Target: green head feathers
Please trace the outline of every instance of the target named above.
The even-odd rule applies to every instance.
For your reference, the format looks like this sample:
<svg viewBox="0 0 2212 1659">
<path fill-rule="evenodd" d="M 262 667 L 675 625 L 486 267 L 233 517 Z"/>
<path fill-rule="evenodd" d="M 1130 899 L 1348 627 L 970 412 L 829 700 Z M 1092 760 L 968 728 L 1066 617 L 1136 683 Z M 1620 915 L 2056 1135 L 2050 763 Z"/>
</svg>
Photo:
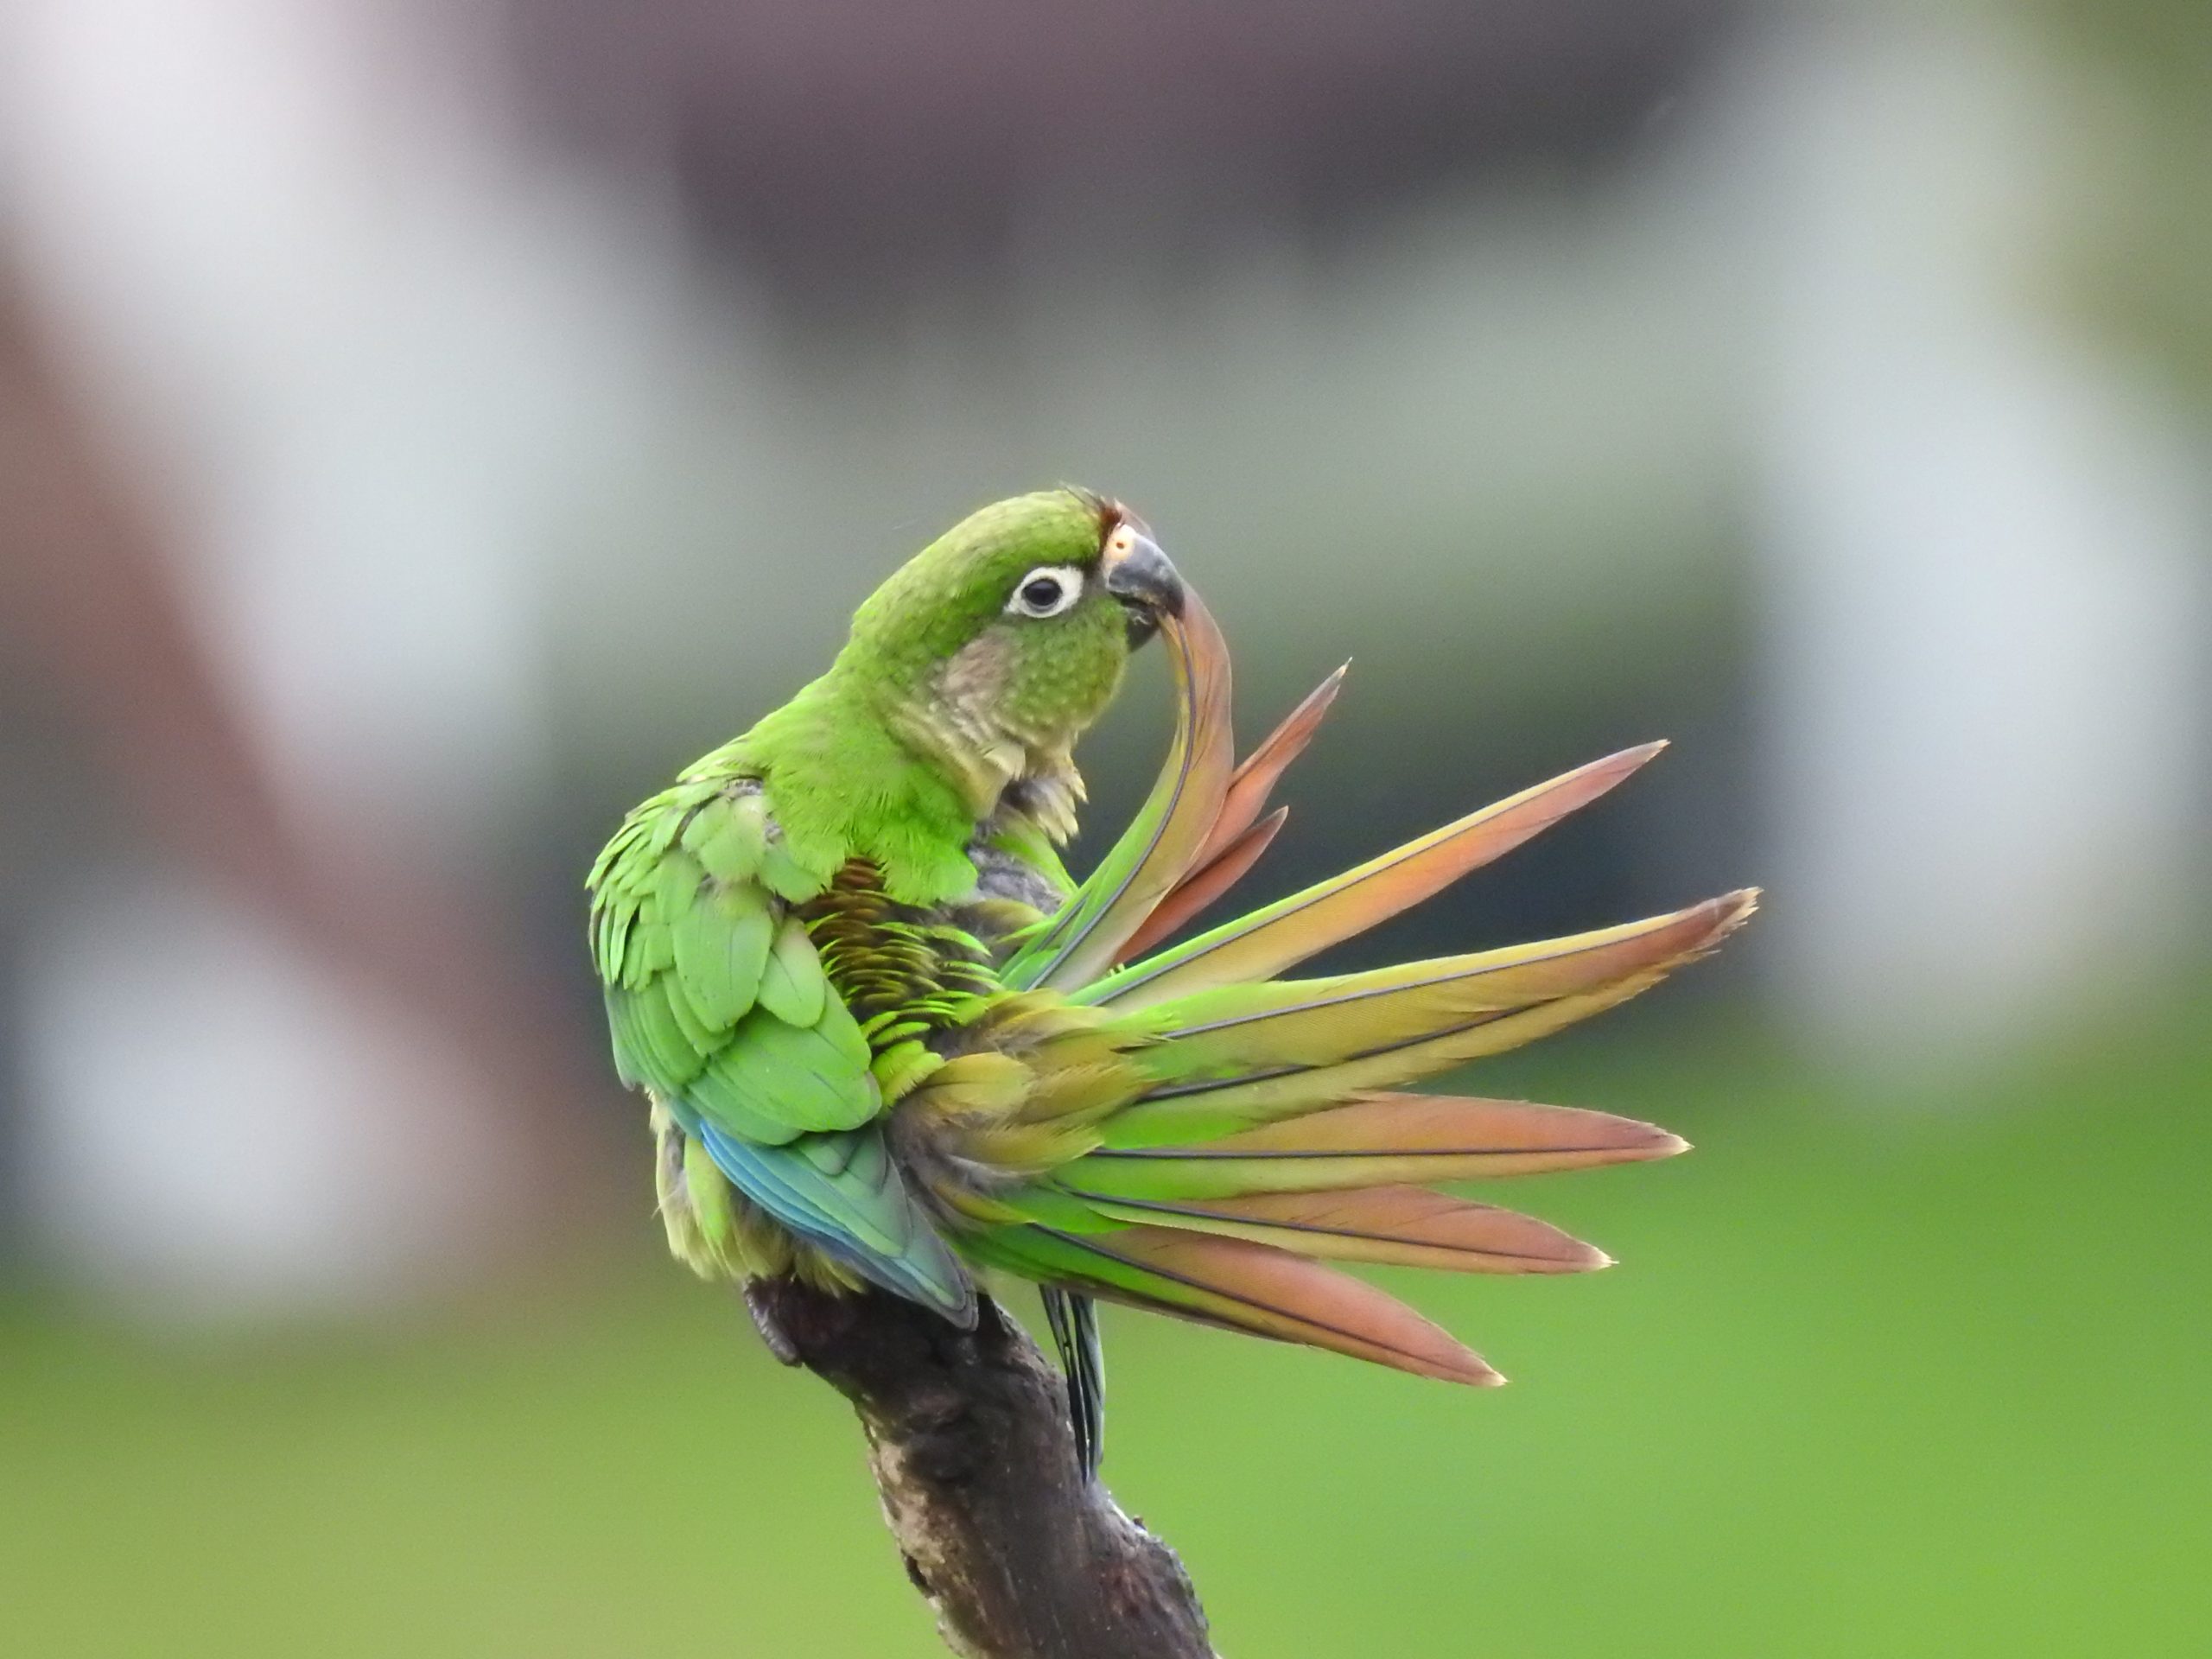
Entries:
<svg viewBox="0 0 2212 1659">
<path fill-rule="evenodd" d="M 1084 492 L 1061 488 L 1001 501 L 971 514 L 895 573 L 861 608 L 836 669 L 898 703 L 938 714 L 985 746 L 1013 742 L 1032 756 L 1059 753 L 1100 715 L 1116 688 L 1129 648 L 1150 634 L 1160 609 L 1180 606 L 1181 587 L 1163 556 L 1120 506 Z"/>
<path fill-rule="evenodd" d="M 830 868 L 850 855 L 874 858 L 899 897 L 955 891 L 974 875 L 961 850 L 975 829 L 1018 785 L 1027 816 L 1055 840 L 1071 830 L 1080 786 L 1071 763 L 1071 746 L 1111 702 L 1130 652 L 1184 603 L 1180 579 L 1146 531 L 1115 502 L 1065 487 L 1000 501 L 970 515 L 896 571 L 856 613 L 849 640 L 829 673 L 741 740 L 733 756 L 766 776 L 794 851 Z"/>
</svg>

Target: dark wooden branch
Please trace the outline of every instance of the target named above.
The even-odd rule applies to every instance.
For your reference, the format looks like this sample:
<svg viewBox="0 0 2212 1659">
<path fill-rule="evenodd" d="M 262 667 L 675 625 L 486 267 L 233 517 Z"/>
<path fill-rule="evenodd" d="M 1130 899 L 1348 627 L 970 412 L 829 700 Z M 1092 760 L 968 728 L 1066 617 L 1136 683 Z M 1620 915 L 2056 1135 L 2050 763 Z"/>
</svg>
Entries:
<svg viewBox="0 0 2212 1659">
<path fill-rule="evenodd" d="M 793 1357 L 853 1401 L 866 1432 L 872 1471 L 910 1578 L 931 1604 L 948 1645 L 971 1659 L 1213 1659 L 1195 1589 L 1173 1550 L 1121 1510 L 1103 1485 L 1078 1470 L 1061 1377 L 1010 1316 L 985 1297 L 975 1331 L 963 1332 L 931 1312 L 886 1295 L 833 1296 L 785 1281 L 755 1285 L 749 1295 L 756 1313 L 779 1332 Z"/>
</svg>

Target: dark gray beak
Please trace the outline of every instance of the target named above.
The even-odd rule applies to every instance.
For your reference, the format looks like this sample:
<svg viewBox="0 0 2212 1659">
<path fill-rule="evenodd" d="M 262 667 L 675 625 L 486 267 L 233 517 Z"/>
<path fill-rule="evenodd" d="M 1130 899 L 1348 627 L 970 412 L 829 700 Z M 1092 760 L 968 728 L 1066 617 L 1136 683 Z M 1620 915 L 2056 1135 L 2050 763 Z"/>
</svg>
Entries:
<svg viewBox="0 0 2212 1659">
<path fill-rule="evenodd" d="M 1167 557 L 1149 536 L 1125 524 L 1110 539 L 1101 564 L 1105 590 L 1120 601 L 1128 613 L 1131 648 L 1135 649 L 1153 637 L 1163 616 L 1181 614 L 1185 595 L 1182 580 Z"/>
</svg>

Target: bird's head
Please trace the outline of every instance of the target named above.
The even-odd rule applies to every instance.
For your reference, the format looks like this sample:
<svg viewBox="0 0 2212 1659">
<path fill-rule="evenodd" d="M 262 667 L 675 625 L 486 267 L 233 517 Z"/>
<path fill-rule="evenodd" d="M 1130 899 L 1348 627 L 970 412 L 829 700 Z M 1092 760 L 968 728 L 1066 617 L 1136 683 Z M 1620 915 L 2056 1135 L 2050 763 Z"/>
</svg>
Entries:
<svg viewBox="0 0 2212 1659">
<path fill-rule="evenodd" d="M 1116 502 L 1066 487 L 1002 500 L 971 514 L 901 568 L 859 609 L 839 670 L 868 681 L 904 738 L 958 774 L 971 795 L 994 797 L 1007 782 L 1071 773 L 1068 757 L 1073 742 L 1103 711 L 1118 685 L 1128 657 L 1185 605 L 1184 584 L 1145 526 Z"/>
</svg>

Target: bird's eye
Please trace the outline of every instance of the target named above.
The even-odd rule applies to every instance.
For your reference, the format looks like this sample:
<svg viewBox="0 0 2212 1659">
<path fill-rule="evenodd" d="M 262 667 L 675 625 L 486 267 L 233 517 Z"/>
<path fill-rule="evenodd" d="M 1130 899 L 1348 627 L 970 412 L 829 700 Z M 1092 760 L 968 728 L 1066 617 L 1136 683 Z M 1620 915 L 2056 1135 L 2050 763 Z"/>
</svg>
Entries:
<svg viewBox="0 0 2212 1659">
<path fill-rule="evenodd" d="M 1040 567 L 1024 575 L 1005 607 L 1007 613 L 1034 618 L 1046 618 L 1061 614 L 1073 606 L 1082 595 L 1084 577 L 1081 570 L 1072 567 Z"/>
</svg>

